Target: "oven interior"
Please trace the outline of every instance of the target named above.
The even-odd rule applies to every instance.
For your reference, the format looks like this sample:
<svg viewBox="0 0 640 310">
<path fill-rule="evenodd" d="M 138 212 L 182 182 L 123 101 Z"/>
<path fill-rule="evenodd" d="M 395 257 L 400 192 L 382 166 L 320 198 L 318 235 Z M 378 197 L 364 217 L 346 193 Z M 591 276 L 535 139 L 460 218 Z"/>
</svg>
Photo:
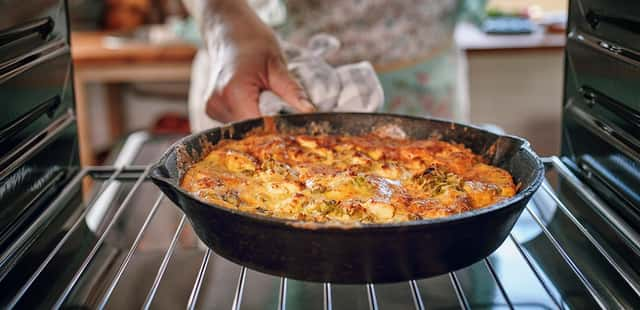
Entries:
<svg viewBox="0 0 640 310">
<path fill-rule="evenodd" d="M 392 284 L 338 285 L 291 280 L 259 273 L 225 260 L 199 242 L 188 221 L 148 179 L 149 165 L 179 137 L 151 135 L 142 131 L 131 134 L 110 166 L 79 168 L 73 105 L 73 73 L 70 58 L 66 5 L 64 1 L 51 1 L 23 16 L 10 15 L 0 21 L 0 94 L 6 108 L 0 116 L 0 301 L 2 308 L 212 308 L 255 309 L 271 308 L 362 309 L 534 308 L 632 308 L 640 303 L 640 110 L 635 85 L 640 79 L 640 47 L 636 39 L 640 31 L 640 4 L 619 1 L 579 0 L 570 2 L 565 63 L 565 92 L 563 100 L 562 154 L 545 159 L 547 178 L 502 246 L 487 258 L 467 268 L 436 277 Z M 12 0 L 0 3 L 0 11 L 7 12 L 20 2 Z"/>
</svg>

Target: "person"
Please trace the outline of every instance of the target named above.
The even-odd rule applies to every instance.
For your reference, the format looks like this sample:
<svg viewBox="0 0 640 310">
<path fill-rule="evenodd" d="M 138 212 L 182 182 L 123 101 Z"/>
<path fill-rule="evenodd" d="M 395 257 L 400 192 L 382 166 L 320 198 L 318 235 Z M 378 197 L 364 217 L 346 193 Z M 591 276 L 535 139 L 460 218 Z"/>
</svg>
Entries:
<svg viewBox="0 0 640 310">
<path fill-rule="evenodd" d="M 279 16 L 278 34 L 285 40 L 300 44 L 316 33 L 327 33 L 339 38 L 343 47 L 329 59 L 334 65 L 366 60 L 372 62 L 384 89 L 385 101 L 382 111 L 395 113 L 466 120 L 468 111 L 464 98 L 464 85 L 458 86 L 460 59 L 452 39 L 455 22 L 465 17 L 478 18 L 482 16 L 485 0 L 290 0 L 286 2 L 287 18 L 282 25 L 282 0 L 182 0 L 199 27 L 202 46 L 194 61 L 189 107 L 191 126 L 197 131 L 219 124 L 259 116 L 258 101 L 260 91 L 271 90 L 299 112 L 312 112 L 314 108 L 300 85 L 289 73 L 274 30 L 264 22 L 269 20 L 269 14 Z M 253 7 L 263 8 L 256 11 Z"/>
<path fill-rule="evenodd" d="M 341 42 L 341 48 L 328 59 L 334 66 L 368 60 L 374 65 L 385 94 L 385 102 L 381 111 L 422 116 L 433 116 L 465 120 L 466 108 L 459 94 L 457 78 L 460 65 L 453 38 L 454 24 L 462 18 L 477 19 L 481 17 L 486 0 L 286 0 L 286 7 L 281 0 L 182 0 L 200 30 L 201 47 L 194 60 L 189 101 L 189 114 L 192 131 L 199 131 L 224 123 L 260 116 L 258 102 L 261 91 L 270 90 L 299 112 L 311 112 L 315 110 L 302 87 L 289 72 L 278 38 L 303 47 L 313 35 L 324 33 L 334 36 Z M 243 308 L 268 308 L 277 306 L 278 296 L 270 293 L 277 291 L 277 278 L 254 273 L 249 282 L 260 289 L 244 295 Z M 307 297 L 322 290 L 298 281 L 289 281 L 286 306 L 295 309 L 307 307 Z M 214 270 L 226 269 L 227 272 L 212 272 L 219 275 L 229 275 L 238 269 L 222 259 L 213 259 L 210 264 Z M 225 300 L 224 290 L 211 290 L 202 296 L 204 303 Z M 446 283 L 440 287 L 447 287 L 448 278 L 437 279 Z"/>
</svg>

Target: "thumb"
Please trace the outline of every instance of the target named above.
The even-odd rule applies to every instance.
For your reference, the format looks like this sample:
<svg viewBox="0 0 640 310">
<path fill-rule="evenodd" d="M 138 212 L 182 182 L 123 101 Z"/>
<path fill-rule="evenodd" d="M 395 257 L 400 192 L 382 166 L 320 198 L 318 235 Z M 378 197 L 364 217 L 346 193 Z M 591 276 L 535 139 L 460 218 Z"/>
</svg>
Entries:
<svg viewBox="0 0 640 310">
<path fill-rule="evenodd" d="M 261 115 L 258 106 L 258 101 L 259 91 L 258 87 L 244 80 L 236 78 L 231 80 L 224 88 L 213 93 L 207 104 L 207 114 L 213 118 L 222 122 L 229 122 L 258 117 Z"/>
<path fill-rule="evenodd" d="M 283 61 L 275 57 L 271 57 L 268 62 L 268 82 L 271 90 L 280 97 L 293 108 L 300 112 L 312 112 L 316 110 L 315 106 L 310 102 L 304 90 L 300 85 L 289 73 Z"/>
</svg>

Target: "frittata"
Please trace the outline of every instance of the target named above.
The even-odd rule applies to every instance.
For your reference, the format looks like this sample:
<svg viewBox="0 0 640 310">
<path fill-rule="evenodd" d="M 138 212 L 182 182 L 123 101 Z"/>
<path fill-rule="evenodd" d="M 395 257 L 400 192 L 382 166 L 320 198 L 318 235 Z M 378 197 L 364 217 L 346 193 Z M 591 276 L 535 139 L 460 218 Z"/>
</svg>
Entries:
<svg viewBox="0 0 640 310">
<path fill-rule="evenodd" d="M 182 188 L 203 200 L 223 207 L 280 218 L 317 222 L 366 223 L 388 223 L 442 217 L 488 206 L 515 194 L 516 188 L 512 177 L 507 171 L 484 163 L 481 157 L 462 145 L 432 139 L 418 140 L 391 138 L 372 134 L 361 136 L 307 135 L 270 133 L 255 133 L 238 140 L 221 140 L 205 158 L 191 166 L 182 179 Z"/>
</svg>

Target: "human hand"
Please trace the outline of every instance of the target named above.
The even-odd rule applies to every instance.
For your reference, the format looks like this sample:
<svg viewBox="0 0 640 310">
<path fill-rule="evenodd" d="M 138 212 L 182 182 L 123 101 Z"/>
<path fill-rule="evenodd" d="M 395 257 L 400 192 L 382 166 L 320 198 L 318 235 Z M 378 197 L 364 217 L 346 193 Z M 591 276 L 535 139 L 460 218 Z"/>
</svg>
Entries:
<svg viewBox="0 0 640 310">
<path fill-rule="evenodd" d="M 211 118 L 223 122 L 234 121 L 261 116 L 258 105 L 260 93 L 266 90 L 270 90 L 299 112 L 311 112 L 315 110 L 314 106 L 310 103 L 304 90 L 296 80 L 289 73 L 279 44 L 270 28 L 251 16 L 235 16 L 222 25 L 206 28 L 204 32 L 211 64 L 211 77 L 206 108 L 206 112 Z"/>
</svg>

